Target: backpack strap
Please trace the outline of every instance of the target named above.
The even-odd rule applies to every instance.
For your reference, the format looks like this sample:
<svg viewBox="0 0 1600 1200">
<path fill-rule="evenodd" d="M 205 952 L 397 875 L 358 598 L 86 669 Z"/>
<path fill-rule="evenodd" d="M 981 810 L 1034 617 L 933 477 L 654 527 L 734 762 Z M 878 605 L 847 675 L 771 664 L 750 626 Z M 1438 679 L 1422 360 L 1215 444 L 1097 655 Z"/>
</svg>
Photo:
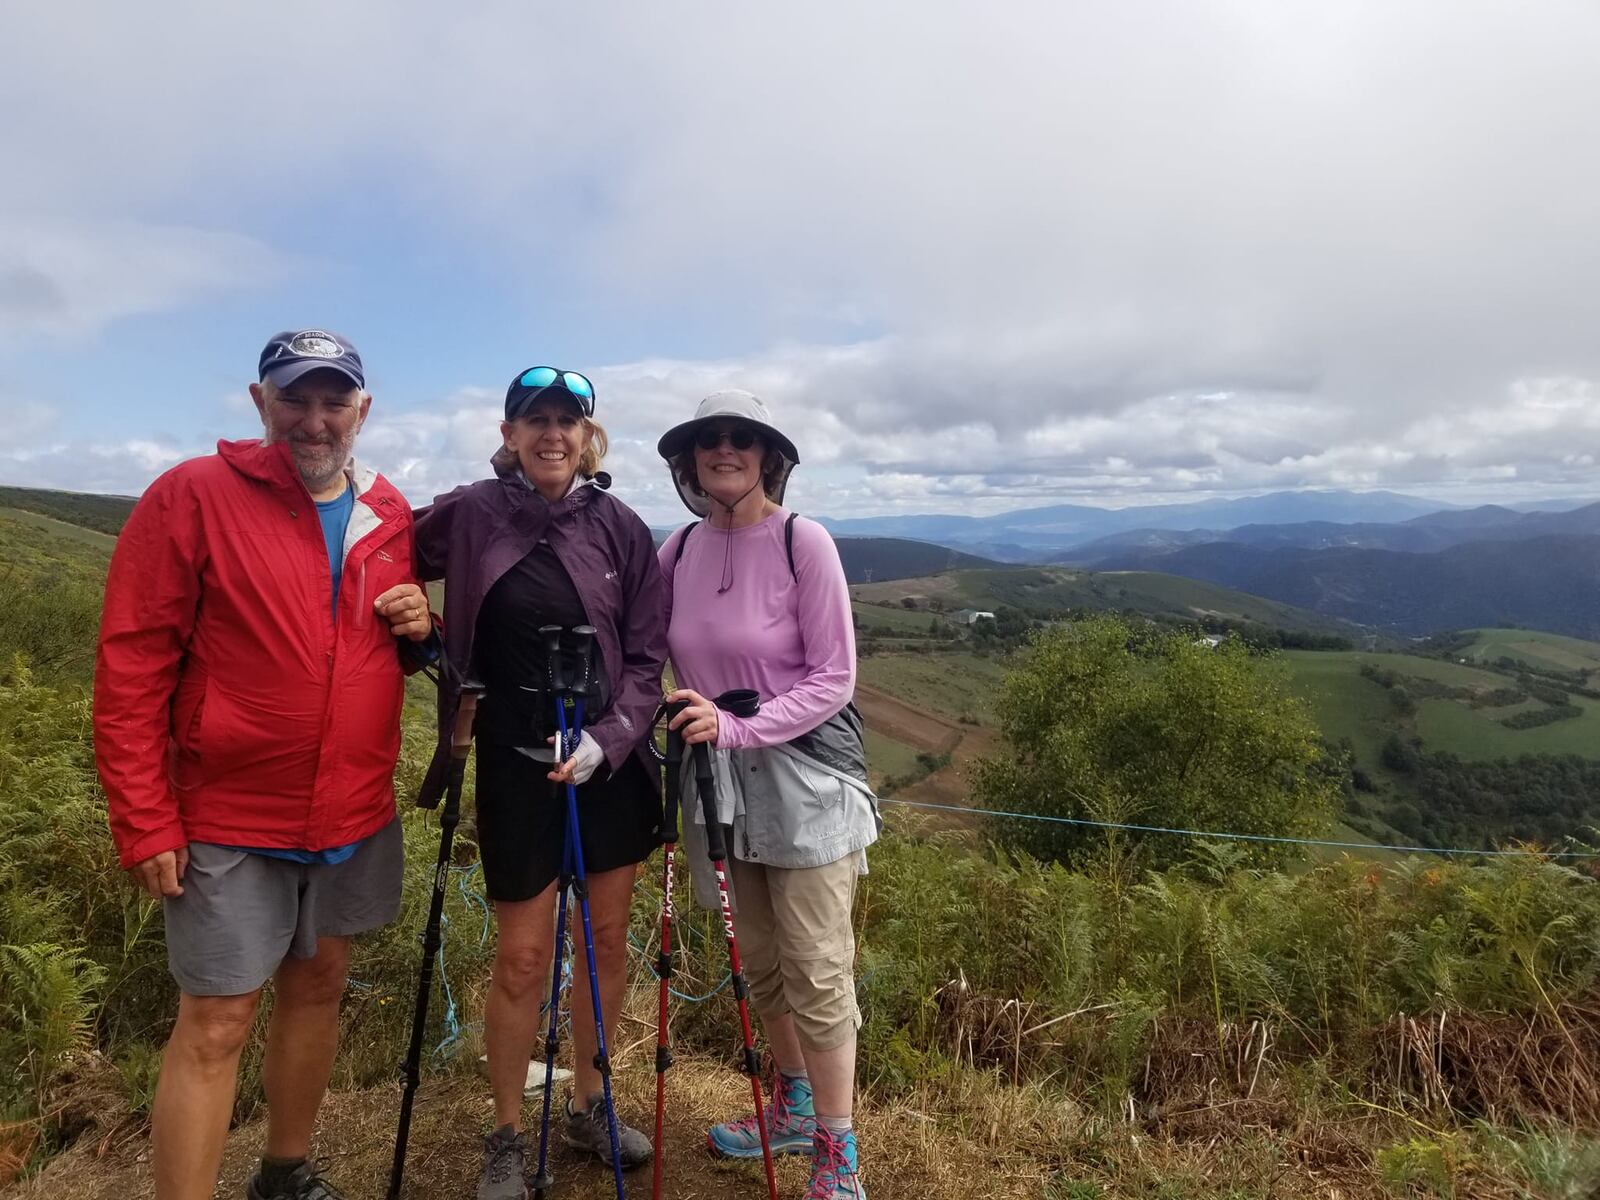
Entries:
<svg viewBox="0 0 1600 1200">
<path fill-rule="evenodd" d="M 791 512 L 786 520 L 784 530 L 786 554 L 792 577 L 798 583 L 798 578 L 793 549 L 793 527 L 798 514 Z M 681 561 L 689 535 L 701 522 L 697 521 L 686 526 L 675 549 L 674 562 L 674 570 Z"/>
<path fill-rule="evenodd" d="M 697 521 L 685 527 L 676 548 L 674 560 L 674 571 L 681 560 L 684 553 L 685 547 L 688 537 L 700 522 Z"/>
</svg>

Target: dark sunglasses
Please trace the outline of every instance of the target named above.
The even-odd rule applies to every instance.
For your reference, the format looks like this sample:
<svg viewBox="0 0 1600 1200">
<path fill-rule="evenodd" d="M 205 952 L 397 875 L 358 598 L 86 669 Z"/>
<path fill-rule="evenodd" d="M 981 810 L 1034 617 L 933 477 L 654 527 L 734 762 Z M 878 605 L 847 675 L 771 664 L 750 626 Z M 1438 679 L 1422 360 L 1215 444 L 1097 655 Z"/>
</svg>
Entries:
<svg viewBox="0 0 1600 1200">
<path fill-rule="evenodd" d="M 529 401 L 546 388 L 558 385 L 577 400 L 584 417 L 593 417 L 595 398 L 593 384 L 582 374 L 546 366 L 537 366 L 527 370 L 518 377 L 512 388 L 525 390 L 507 405 L 509 420 L 526 411 Z"/>
<path fill-rule="evenodd" d="M 735 426 L 730 430 L 721 430 L 711 425 L 702 426 L 696 433 L 694 440 L 696 446 L 703 450 L 715 450 L 725 438 L 734 449 L 741 451 L 749 450 L 756 442 L 758 435 L 752 427 L 741 424 Z"/>
</svg>

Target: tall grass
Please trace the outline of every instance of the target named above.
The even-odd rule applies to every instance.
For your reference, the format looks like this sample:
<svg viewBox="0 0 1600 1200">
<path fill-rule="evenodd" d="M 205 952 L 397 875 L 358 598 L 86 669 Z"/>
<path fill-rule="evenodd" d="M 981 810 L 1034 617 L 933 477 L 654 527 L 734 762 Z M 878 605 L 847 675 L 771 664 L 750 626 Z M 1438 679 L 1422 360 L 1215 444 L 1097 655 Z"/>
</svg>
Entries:
<svg viewBox="0 0 1600 1200">
<path fill-rule="evenodd" d="M 972 1066 L 1040 1082 L 1109 1113 L 1149 1090 L 1151 1063 L 1175 1037 L 1195 1036 L 1180 1052 L 1214 1072 L 1257 1055 L 1311 1066 L 1311 1076 L 1354 1095 L 1370 1092 L 1376 1047 L 1399 1013 L 1547 1020 L 1578 1037 L 1570 1013 L 1590 996 L 1600 969 L 1600 889 L 1580 872 L 1528 853 L 1475 864 L 1406 860 L 1388 867 L 1346 858 L 1292 874 L 1249 867 L 1231 847 L 1198 843 L 1182 866 L 1132 879 L 1111 870 L 1077 871 L 938 835 L 890 830 L 875 848 L 858 896 L 861 1081 L 876 1095 L 893 1095 Z M 144 1102 L 176 1003 L 162 948 L 160 907 L 135 895 L 116 866 L 92 762 L 88 701 L 80 690 L 43 685 L 18 661 L 0 679 L 0 1122 L 28 1117 L 49 1126 L 51 1080 L 78 1050 L 95 1049 L 120 1065 L 129 1102 Z M 438 841 L 435 816 L 406 809 L 406 901 L 399 921 L 357 945 L 336 1086 L 370 1085 L 392 1078 L 408 1035 L 421 929 Z M 434 996 L 428 1048 L 434 1068 L 470 1070 L 491 945 L 469 873 L 449 892 L 446 973 L 463 1039 L 433 1055 L 447 1035 L 443 989 Z M 712 993 L 725 976 L 723 939 L 708 913 L 680 913 L 679 991 Z M 674 1040 L 730 1055 L 734 1048 L 731 999 L 725 989 L 704 1003 L 676 1002 Z M 643 872 L 636 898 L 634 999 L 648 1012 L 660 861 Z M 432 747 L 431 718 L 413 701 L 396 786 L 409 797 Z M 466 871 L 475 856 L 467 822 L 456 862 Z M 259 1102 L 247 1073 L 240 1111 Z"/>
</svg>

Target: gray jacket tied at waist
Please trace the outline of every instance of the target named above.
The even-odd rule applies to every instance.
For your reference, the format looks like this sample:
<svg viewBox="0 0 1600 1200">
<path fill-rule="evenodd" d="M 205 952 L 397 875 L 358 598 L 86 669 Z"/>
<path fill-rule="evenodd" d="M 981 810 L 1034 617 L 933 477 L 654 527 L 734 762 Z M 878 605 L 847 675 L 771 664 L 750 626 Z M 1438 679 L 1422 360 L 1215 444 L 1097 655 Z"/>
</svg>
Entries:
<svg viewBox="0 0 1600 1200">
<path fill-rule="evenodd" d="M 778 746 L 712 752 L 719 821 L 730 828 L 729 853 L 743 861 L 790 869 L 827 865 L 860 851 L 877 840 L 883 823 L 867 779 L 860 715 L 851 704 L 808 734 Z M 707 855 L 703 813 L 693 772 L 687 765 L 683 773 L 684 851 L 689 859 L 697 899 L 705 908 L 718 906 L 715 878 Z"/>
</svg>

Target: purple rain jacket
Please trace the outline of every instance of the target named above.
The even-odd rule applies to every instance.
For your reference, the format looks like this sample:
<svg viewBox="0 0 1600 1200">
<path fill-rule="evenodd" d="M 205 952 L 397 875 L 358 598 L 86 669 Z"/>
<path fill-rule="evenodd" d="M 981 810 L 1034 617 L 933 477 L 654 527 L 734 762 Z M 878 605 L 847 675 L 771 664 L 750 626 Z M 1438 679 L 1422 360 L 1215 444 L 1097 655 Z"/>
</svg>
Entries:
<svg viewBox="0 0 1600 1200">
<path fill-rule="evenodd" d="M 665 588 L 651 534 L 640 516 L 604 490 L 610 479 L 604 474 L 583 482 L 553 505 L 527 484 L 514 459 L 502 451 L 491 460 L 497 477 L 460 486 L 415 513 L 416 572 L 422 581 L 445 579 L 443 641 L 448 662 L 464 676 L 472 671 L 475 626 L 482 601 L 497 580 L 545 538 L 571 578 L 595 633 L 612 700 L 608 710 L 584 728 L 600 745 L 613 772 L 635 753 L 652 773 L 658 769 L 644 742 L 661 697 L 662 670 L 667 654 Z M 459 677 L 439 690 L 439 743 L 416 802 L 425 808 L 436 804 L 446 784 L 451 734 L 459 701 Z"/>
</svg>

